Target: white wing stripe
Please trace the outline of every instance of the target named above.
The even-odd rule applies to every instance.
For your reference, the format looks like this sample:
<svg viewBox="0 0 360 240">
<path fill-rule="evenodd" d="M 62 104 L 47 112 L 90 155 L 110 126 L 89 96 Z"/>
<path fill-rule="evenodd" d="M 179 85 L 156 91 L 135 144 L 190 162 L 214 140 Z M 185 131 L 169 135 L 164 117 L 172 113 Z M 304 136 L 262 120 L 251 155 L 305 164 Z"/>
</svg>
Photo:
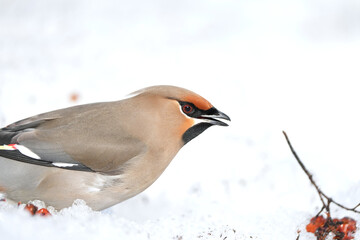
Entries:
<svg viewBox="0 0 360 240">
<path fill-rule="evenodd" d="M 14 147 L 22 153 L 22 154 L 35 159 L 41 159 L 38 155 L 33 152 L 28 148 L 22 145 L 15 144 Z"/>
<path fill-rule="evenodd" d="M 65 163 L 59 162 L 55 162 L 51 164 L 57 167 L 71 167 L 79 165 L 77 164 Z"/>
</svg>

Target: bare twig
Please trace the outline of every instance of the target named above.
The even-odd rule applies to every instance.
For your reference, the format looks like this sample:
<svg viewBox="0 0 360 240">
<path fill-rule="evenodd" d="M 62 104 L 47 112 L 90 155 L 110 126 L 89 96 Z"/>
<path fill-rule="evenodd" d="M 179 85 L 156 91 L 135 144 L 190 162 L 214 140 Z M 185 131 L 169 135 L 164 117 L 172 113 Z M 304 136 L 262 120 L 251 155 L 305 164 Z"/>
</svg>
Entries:
<svg viewBox="0 0 360 240">
<path fill-rule="evenodd" d="M 355 206 L 356 207 L 350 208 L 349 208 L 335 201 L 331 198 L 326 195 L 315 182 L 312 175 L 307 169 L 300 159 L 292 146 L 288 137 L 285 131 L 283 131 L 283 133 L 290 148 L 292 153 L 299 164 L 305 173 L 308 177 L 312 185 L 314 186 L 318 193 L 320 199 L 323 205 L 317 216 L 321 214 L 324 209 L 328 212 L 330 212 L 330 204 L 333 203 L 339 207 L 349 211 L 352 211 L 356 213 L 360 213 L 360 211 L 355 209 L 360 206 L 360 203 Z M 327 201 L 327 203 L 325 203 L 324 197 Z"/>
</svg>

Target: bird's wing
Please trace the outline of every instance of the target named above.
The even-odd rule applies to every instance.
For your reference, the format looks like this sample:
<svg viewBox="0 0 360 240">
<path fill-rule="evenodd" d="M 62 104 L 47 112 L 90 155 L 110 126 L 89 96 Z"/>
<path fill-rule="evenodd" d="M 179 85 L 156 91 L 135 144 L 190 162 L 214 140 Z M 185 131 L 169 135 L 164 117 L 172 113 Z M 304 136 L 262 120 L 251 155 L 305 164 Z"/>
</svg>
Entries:
<svg viewBox="0 0 360 240">
<path fill-rule="evenodd" d="M 79 106 L 55 111 L 39 115 L 16 122 L 4 128 L 0 129 L 0 156 L 10 159 L 27 163 L 50 167 L 55 167 L 73 170 L 96 172 L 100 172 L 106 174 L 117 174 L 121 173 L 124 163 L 144 153 L 146 149 L 145 144 L 126 133 L 121 126 L 121 122 L 115 121 L 113 114 L 115 110 L 113 105 L 109 105 L 106 103 L 99 103 Z"/>
</svg>

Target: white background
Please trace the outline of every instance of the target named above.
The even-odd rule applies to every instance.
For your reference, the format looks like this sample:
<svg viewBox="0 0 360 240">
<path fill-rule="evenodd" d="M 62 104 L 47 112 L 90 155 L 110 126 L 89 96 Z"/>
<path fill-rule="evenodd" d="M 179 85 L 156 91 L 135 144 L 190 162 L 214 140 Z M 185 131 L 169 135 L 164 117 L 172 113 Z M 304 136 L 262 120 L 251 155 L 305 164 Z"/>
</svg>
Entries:
<svg viewBox="0 0 360 240">
<path fill-rule="evenodd" d="M 291 154 L 281 131 L 286 130 L 296 150 L 324 192 L 348 206 L 356 205 L 360 200 L 359 178 L 360 94 L 360 4 L 358 0 L 319 0 L 313 1 L 253 0 L 146 1 L 142 0 L 126 1 L 105 0 L 101 1 L 39 0 L 23 1 L 0 0 L 0 120 L 1 126 L 38 113 L 82 103 L 116 100 L 135 90 L 148 86 L 162 84 L 177 85 L 199 93 L 233 119 L 229 128 L 212 127 L 183 148 L 161 177 L 145 193 L 100 213 L 91 211 L 81 204 L 61 212 L 49 220 L 30 218 L 6 204 L 0 205 L 0 234 L 2 239 L 65 239 L 71 236 L 81 239 L 182 239 L 271 239 L 296 239 L 298 229 L 301 233 L 300 239 L 316 239 L 306 233 L 304 227 L 321 206 L 315 191 Z M 334 209 L 334 217 L 352 216 L 360 222 L 360 216 Z M 70 101 L 71 94 L 79 94 L 79 100 L 75 103 Z"/>
</svg>

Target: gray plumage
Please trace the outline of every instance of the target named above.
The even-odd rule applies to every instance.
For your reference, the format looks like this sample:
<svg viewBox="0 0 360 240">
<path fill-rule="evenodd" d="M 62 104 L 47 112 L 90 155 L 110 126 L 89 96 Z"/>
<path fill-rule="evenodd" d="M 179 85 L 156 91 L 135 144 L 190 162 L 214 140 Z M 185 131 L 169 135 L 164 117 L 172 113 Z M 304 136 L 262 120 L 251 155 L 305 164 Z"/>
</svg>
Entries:
<svg viewBox="0 0 360 240">
<path fill-rule="evenodd" d="M 224 114 L 215 109 L 212 105 L 200 96 L 188 90 L 171 86 L 155 86 L 138 91 L 131 97 L 120 101 L 88 104 L 58 110 L 34 116 L 14 123 L 0 130 L 0 145 L 4 146 L 0 151 L 0 191 L 5 192 L 7 197 L 12 200 L 25 202 L 32 200 L 39 199 L 58 209 L 69 206 L 77 199 L 84 199 L 94 210 L 101 210 L 134 196 L 148 187 L 159 177 L 183 145 L 212 125 L 227 125 L 217 119 L 230 119 Z M 195 109 L 193 113 L 183 112 L 182 107 L 184 103 Z"/>
</svg>

